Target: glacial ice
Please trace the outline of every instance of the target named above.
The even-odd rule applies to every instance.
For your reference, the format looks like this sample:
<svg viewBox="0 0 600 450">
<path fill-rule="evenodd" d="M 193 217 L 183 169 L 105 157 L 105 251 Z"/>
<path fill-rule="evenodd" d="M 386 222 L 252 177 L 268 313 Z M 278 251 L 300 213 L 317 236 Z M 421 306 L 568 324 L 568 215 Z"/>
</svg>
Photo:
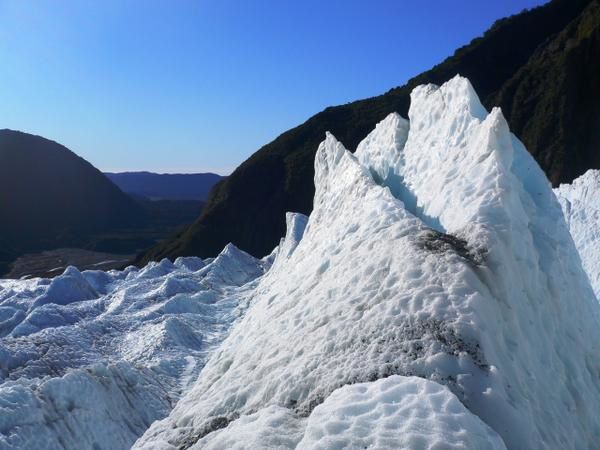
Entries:
<svg viewBox="0 0 600 450">
<path fill-rule="evenodd" d="M 591 285 L 597 278 L 597 176 L 594 172 L 553 192 L 544 174 L 509 128 L 499 109 L 486 112 L 468 80 L 458 76 L 441 86 L 420 86 L 413 90 L 408 120 L 391 113 L 360 143 L 354 156 L 328 132 L 315 157 L 315 205 L 310 217 L 288 212 L 286 235 L 270 255 L 258 260 L 229 244 L 215 259 L 182 258 L 111 272 L 69 270 L 53 280 L 0 280 L 0 448 L 193 449 L 471 448 L 482 449 L 594 449 L 600 441 L 600 308 Z"/>
<path fill-rule="evenodd" d="M 230 325 L 242 312 L 237 306 L 255 279 L 264 273 L 264 263 L 230 245 L 208 265 L 199 258 L 179 258 L 173 263 L 167 260 L 150 264 L 140 270 L 130 267 L 123 271 L 79 271 L 72 266 L 55 279 L 0 280 L 0 449 L 125 449 L 130 447 L 152 422 L 167 415 L 180 397 L 194 382 L 208 356 L 224 337 Z"/>
<path fill-rule="evenodd" d="M 491 448 L 532 449 L 595 448 L 600 439 L 600 310 L 553 191 L 543 172 L 508 128 L 499 108 L 487 113 L 467 79 L 457 77 L 441 86 L 421 86 L 413 90 L 408 122 L 395 115 L 388 116 L 359 146 L 354 156 L 329 133 L 316 153 L 314 207 L 301 239 L 290 255 L 278 262 L 257 282 L 248 310 L 206 364 L 193 388 L 180 400 L 168 417 L 154 423 L 136 443 L 135 448 L 203 448 L 211 443 L 239 443 L 240 434 L 260 446 L 327 448 L 338 435 L 343 442 L 379 443 L 387 436 L 383 428 L 361 437 L 372 411 L 386 411 L 386 396 L 374 395 L 356 423 L 340 412 L 353 410 L 354 385 L 374 394 L 388 381 L 422 378 L 434 391 L 443 389 L 448 403 L 466 407 L 459 425 L 468 431 L 461 435 L 444 435 L 444 411 L 433 408 L 422 412 L 424 418 L 440 424 L 427 434 L 407 423 L 403 440 L 417 439 L 425 449 L 441 441 L 468 449 L 483 435 Z"/>
<path fill-rule="evenodd" d="M 498 450 L 506 448 L 499 436 L 476 416 L 469 412 L 449 389 L 435 382 L 416 377 L 405 377 L 394 375 L 377 381 L 347 385 L 336 390 L 306 418 L 296 415 L 289 409 L 272 405 L 255 413 L 243 416 L 230 423 L 227 427 L 208 434 L 193 445 L 192 449 L 220 450 L 225 449 L 231 450 L 284 448 L 335 449 L 414 449 L 425 448 Z"/>
<path fill-rule="evenodd" d="M 468 410 L 447 387 L 423 378 L 392 376 L 372 382 L 347 385 L 335 391 L 321 404 L 314 409 L 308 419 L 303 438 L 298 444 L 298 448 L 324 449 L 341 448 L 369 448 L 408 449 L 427 448 L 497 450 L 506 448 L 500 437 L 477 417 Z"/>
<path fill-rule="evenodd" d="M 559 201 L 572 236 L 581 257 L 582 262 L 597 297 L 600 302 L 600 170 L 590 170 L 575 180 L 570 184 L 562 184 L 554 190 Z"/>
</svg>

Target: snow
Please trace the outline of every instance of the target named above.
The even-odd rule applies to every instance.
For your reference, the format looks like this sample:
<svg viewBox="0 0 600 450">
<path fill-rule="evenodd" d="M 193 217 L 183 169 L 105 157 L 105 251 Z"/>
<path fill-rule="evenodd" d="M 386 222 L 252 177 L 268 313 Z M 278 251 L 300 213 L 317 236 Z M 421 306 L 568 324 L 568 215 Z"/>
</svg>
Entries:
<svg viewBox="0 0 600 450">
<path fill-rule="evenodd" d="M 238 434 L 259 446 L 293 447 L 298 438 L 298 448 L 324 447 L 334 437 L 319 432 L 323 411 L 333 416 L 352 401 L 352 386 L 378 382 L 392 376 L 417 377 L 443 386 L 449 403 L 461 403 L 470 411 L 457 420 L 465 430 L 479 430 L 446 436 L 445 410 L 433 406 L 423 413 L 440 427 L 430 426 L 417 439 L 428 449 L 448 438 L 454 446 L 469 448 L 484 435 L 491 445 L 515 449 L 595 448 L 600 436 L 600 311 L 557 201 L 543 172 L 508 128 L 500 110 L 485 111 L 467 79 L 456 77 L 442 86 L 420 86 L 413 91 L 408 123 L 394 114 L 384 120 L 352 155 L 329 133 L 315 155 L 315 205 L 298 245 L 259 280 L 246 312 L 207 363 L 194 386 L 165 419 L 155 422 L 136 443 L 135 448 L 202 447 L 210 442 L 236 445 Z M 363 424 L 345 422 L 354 432 L 343 433 L 344 442 L 358 442 Z M 365 442 L 383 442 L 387 434 L 378 424 Z M 379 387 L 372 387 L 373 411 L 384 410 L 385 401 L 377 395 Z M 290 441 L 269 441 L 275 434 Z M 398 409 L 399 418 L 410 412 Z"/>
<path fill-rule="evenodd" d="M 435 382 L 415 377 L 405 377 L 395 375 L 373 382 L 347 385 L 333 392 L 321 405 L 317 406 L 309 417 L 303 439 L 298 444 L 298 448 L 323 449 L 367 448 L 411 449 L 428 448 L 461 449 L 468 448 L 486 450 L 506 448 L 500 437 L 476 416 L 469 412 L 449 389 Z"/>
<path fill-rule="evenodd" d="M 506 448 L 499 436 L 476 416 L 469 412 L 449 389 L 437 383 L 420 378 L 394 375 L 377 381 L 344 386 L 335 391 L 306 418 L 300 417 L 289 409 L 277 406 L 271 406 L 233 421 L 226 428 L 210 433 L 193 445 L 192 449 L 228 449 L 273 448 L 330 449 L 368 448 L 409 449 L 429 448 L 493 450 Z"/>
<path fill-rule="evenodd" d="M 255 413 L 243 416 L 229 424 L 227 428 L 218 430 L 197 441 L 190 449 L 220 450 L 224 449 L 233 450 L 260 449 L 280 449 L 295 448 L 302 437 L 302 431 L 305 426 L 305 421 L 288 409 L 272 405 Z M 160 446 L 166 449 L 171 447 L 165 442 Z M 151 444 L 148 448 L 157 448 L 156 442 Z"/>
<path fill-rule="evenodd" d="M 598 299 L 600 300 L 600 170 L 590 170 L 575 180 L 570 184 L 562 184 L 554 190 L 562 208 L 573 239 L 578 250 L 584 267 Z"/>
<path fill-rule="evenodd" d="M 79 271 L 72 266 L 55 279 L 0 280 L 0 406 L 0 449 L 63 448 L 126 449 L 156 420 L 166 416 L 180 397 L 194 382 L 208 356 L 220 342 L 242 311 L 238 306 L 255 279 L 264 273 L 264 263 L 229 244 L 219 256 L 207 264 L 198 258 L 179 258 L 173 263 L 167 260 L 151 264 L 140 270 L 131 266 L 123 271 Z"/>
</svg>

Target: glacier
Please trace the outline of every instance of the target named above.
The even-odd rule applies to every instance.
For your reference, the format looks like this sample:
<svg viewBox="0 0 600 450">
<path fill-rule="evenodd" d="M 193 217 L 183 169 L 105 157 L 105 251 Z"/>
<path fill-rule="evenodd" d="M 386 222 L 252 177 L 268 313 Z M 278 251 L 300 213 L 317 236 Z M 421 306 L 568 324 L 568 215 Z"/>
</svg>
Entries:
<svg viewBox="0 0 600 450">
<path fill-rule="evenodd" d="M 272 253 L 258 260 L 229 244 L 216 259 L 182 258 L 111 272 L 69 270 L 53 280 L 0 280 L 0 448 L 281 449 L 401 448 L 494 449 L 595 449 L 600 438 L 600 306 L 594 293 L 597 271 L 597 174 L 593 172 L 553 191 L 544 174 L 508 126 L 500 110 L 485 111 L 468 79 L 458 76 L 440 86 L 424 85 L 413 90 L 408 119 L 390 113 L 351 153 L 329 132 L 315 154 L 315 205 L 310 217 L 288 212 L 286 234 Z"/>
<path fill-rule="evenodd" d="M 450 448 L 506 448 L 517 449 L 595 448 L 600 438 L 600 311 L 557 199 L 541 169 L 510 130 L 499 108 L 487 113 L 467 79 L 458 76 L 441 86 L 418 86 L 412 93 L 408 121 L 392 113 L 359 146 L 354 156 L 329 133 L 315 155 L 315 205 L 298 245 L 277 260 L 256 286 L 248 310 L 206 364 L 197 381 L 166 418 L 155 422 L 133 448 L 246 448 L 244 443 L 259 448 L 350 448 L 361 446 L 412 448 L 430 448 L 441 441 Z M 454 441 L 437 403 L 423 399 L 422 409 L 413 411 L 423 421 L 416 427 L 390 402 L 411 402 L 403 387 L 412 385 L 414 390 L 439 392 L 462 413 L 463 440 Z M 406 428 L 404 433 L 382 428 L 386 417 L 396 415 Z M 381 393 L 389 378 L 389 395 Z M 438 430 L 427 437 L 422 429 Z"/>
<path fill-rule="evenodd" d="M 130 267 L 122 271 L 79 271 L 72 266 L 55 279 L 0 280 L 0 449 L 125 449 L 130 447 L 152 422 L 167 415 L 180 397 L 194 382 L 207 357 L 222 340 L 230 326 L 244 311 L 243 299 L 255 279 L 263 274 L 270 265 L 228 245 L 213 262 L 189 257 L 152 263 L 140 270 Z"/>
<path fill-rule="evenodd" d="M 562 184 L 554 190 L 561 206 L 570 231 L 581 258 L 583 266 L 588 276 L 597 297 L 600 301 L 600 170 L 594 170 L 590 169 L 570 184 Z"/>
</svg>

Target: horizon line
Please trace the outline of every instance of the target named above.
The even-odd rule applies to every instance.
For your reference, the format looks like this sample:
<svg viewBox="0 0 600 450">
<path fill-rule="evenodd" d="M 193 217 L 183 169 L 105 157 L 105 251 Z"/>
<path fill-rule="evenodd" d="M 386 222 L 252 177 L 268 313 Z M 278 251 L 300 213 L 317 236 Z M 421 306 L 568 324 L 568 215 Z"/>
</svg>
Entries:
<svg viewBox="0 0 600 450">
<path fill-rule="evenodd" d="M 183 170 L 179 169 L 169 170 L 159 169 L 161 170 L 141 169 L 105 169 L 97 168 L 103 173 L 113 173 L 117 174 L 128 173 L 148 173 L 160 175 L 187 175 L 210 174 L 215 174 L 220 176 L 225 177 L 229 176 L 235 169 L 205 169 L 194 171 Z"/>
</svg>

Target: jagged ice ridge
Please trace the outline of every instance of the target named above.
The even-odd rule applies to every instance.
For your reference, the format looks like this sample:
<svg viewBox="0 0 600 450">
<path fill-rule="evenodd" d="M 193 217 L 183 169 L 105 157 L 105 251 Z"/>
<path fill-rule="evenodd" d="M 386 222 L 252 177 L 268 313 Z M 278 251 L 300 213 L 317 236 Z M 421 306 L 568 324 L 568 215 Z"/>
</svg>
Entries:
<svg viewBox="0 0 600 450">
<path fill-rule="evenodd" d="M 399 449 L 453 442 L 436 403 L 427 403 L 419 415 L 435 434 L 422 436 L 423 424 L 406 419 L 401 425 L 369 434 L 363 431 L 382 422 L 386 399 L 378 386 L 385 378 L 401 403 L 410 401 L 402 386 L 411 385 L 426 392 L 426 383 L 432 383 L 450 399 L 464 405 L 462 448 L 595 448 L 600 437 L 600 337 L 598 305 L 556 198 L 543 172 L 509 128 L 499 108 L 487 113 L 467 79 L 457 77 L 441 86 L 420 86 L 412 92 L 409 122 L 392 113 L 351 154 L 329 133 L 316 154 L 314 208 L 300 243 L 259 280 L 248 310 L 204 368 L 195 385 L 166 419 L 154 423 L 136 444 L 136 448 L 203 448 L 226 443 L 229 448 L 244 448 L 244 441 L 259 447 L 339 448 L 373 445 Z M 351 386 L 362 386 L 366 401 L 355 395 Z"/>
<path fill-rule="evenodd" d="M 351 154 L 329 133 L 315 158 L 315 196 L 312 216 L 287 213 L 287 234 L 269 256 L 258 261 L 229 244 L 215 260 L 184 258 L 111 272 L 69 270 L 54 280 L 0 281 L 0 448 L 124 448 L 133 447 L 158 449 L 333 448 L 436 448 L 519 449 L 594 448 L 600 439 L 600 308 L 591 288 L 599 269 L 588 244 L 597 242 L 597 195 L 597 176 L 592 174 L 553 192 L 545 176 L 517 138 L 511 134 L 499 108 L 487 113 L 467 79 L 456 77 L 441 86 L 419 86 L 412 93 L 408 120 L 391 113 Z"/>
</svg>

